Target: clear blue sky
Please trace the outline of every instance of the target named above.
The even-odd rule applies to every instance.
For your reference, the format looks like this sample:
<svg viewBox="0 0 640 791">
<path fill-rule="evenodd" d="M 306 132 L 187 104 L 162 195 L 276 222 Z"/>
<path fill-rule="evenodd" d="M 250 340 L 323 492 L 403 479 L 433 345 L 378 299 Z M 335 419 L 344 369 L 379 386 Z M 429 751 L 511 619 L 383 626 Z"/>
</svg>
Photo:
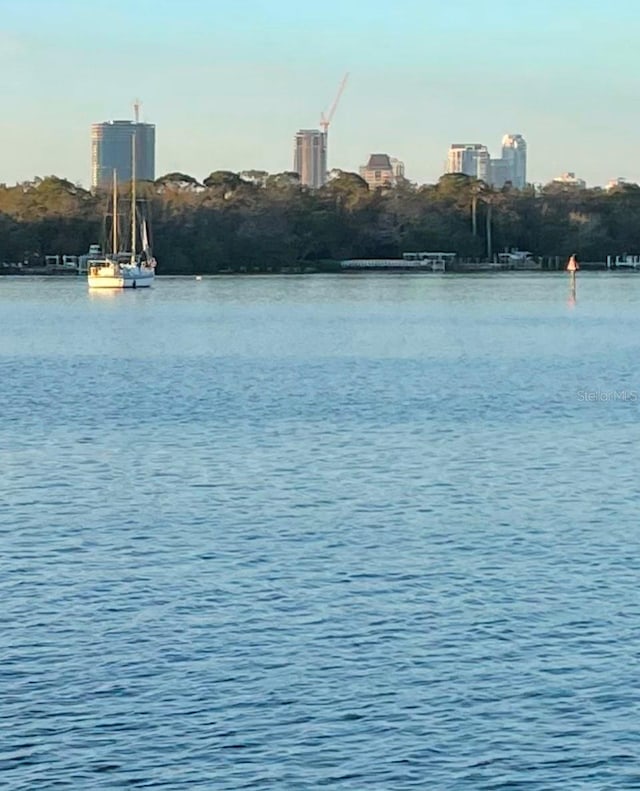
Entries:
<svg viewBox="0 0 640 791">
<path fill-rule="evenodd" d="M 523 133 L 529 144 L 529 179 L 541 183 L 565 171 L 574 171 L 593 185 L 620 176 L 640 181 L 640 158 L 635 154 L 640 123 L 640 18 L 638 0 L 423 0 L 110 0 L 0 0 L 0 82 L 3 98 L 0 114 L 0 181 L 11 183 L 53 173 L 87 185 L 89 178 L 89 129 L 91 122 L 131 117 L 134 97 L 141 97 L 143 119 L 157 124 L 157 174 L 177 170 L 202 178 L 215 169 L 291 169 L 293 134 L 300 128 L 317 127 L 321 110 L 327 110 L 345 71 L 351 76 L 330 130 L 329 166 L 355 170 L 373 152 L 385 152 L 405 160 L 408 177 L 419 182 L 435 181 L 441 173 L 449 142 L 484 142 L 496 156 L 504 132 Z"/>
</svg>

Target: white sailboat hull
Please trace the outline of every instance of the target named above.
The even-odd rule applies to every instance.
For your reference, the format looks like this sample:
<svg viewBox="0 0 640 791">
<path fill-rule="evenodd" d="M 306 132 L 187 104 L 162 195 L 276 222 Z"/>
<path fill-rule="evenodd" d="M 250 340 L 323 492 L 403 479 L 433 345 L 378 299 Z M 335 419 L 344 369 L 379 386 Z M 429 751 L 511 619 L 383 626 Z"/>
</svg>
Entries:
<svg viewBox="0 0 640 791">
<path fill-rule="evenodd" d="M 88 273 L 88 286 L 92 289 L 103 289 L 148 288 L 154 283 L 155 273 L 153 267 L 107 262 L 90 262 Z"/>
<path fill-rule="evenodd" d="M 153 274 L 150 275 L 143 275 L 128 277 L 109 275 L 97 275 L 95 276 L 89 275 L 88 280 L 88 284 L 89 288 L 105 288 L 109 289 L 140 288 L 149 288 L 153 283 L 155 278 Z"/>
</svg>

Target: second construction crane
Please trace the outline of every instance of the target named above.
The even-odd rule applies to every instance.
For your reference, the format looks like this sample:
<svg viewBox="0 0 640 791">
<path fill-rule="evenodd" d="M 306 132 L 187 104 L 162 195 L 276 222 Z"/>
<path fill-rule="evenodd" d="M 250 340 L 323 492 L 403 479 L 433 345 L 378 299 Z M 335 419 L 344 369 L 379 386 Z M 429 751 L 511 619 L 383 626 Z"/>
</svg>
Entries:
<svg viewBox="0 0 640 791">
<path fill-rule="evenodd" d="M 348 79 L 348 73 L 343 77 L 334 100 L 328 112 L 321 114 L 320 123 L 321 131 L 317 129 L 303 129 L 298 132 L 295 139 L 294 162 L 294 171 L 298 173 L 302 185 L 313 188 L 321 187 L 326 183 L 327 175 L 327 157 L 328 135 L 329 128 Z"/>
<path fill-rule="evenodd" d="M 328 161 L 328 133 L 330 125 L 339 103 L 341 97 L 344 91 L 349 75 L 348 71 L 344 76 L 340 84 L 334 100 L 327 114 L 323 112 L 321 113 L 320 126 L 322 130 L 324 141 L 325 161 Z"/>
<path fill-rule="evenodd" d="M 344 91 L 349 75 L 349 73 L 346 73 L 343 78 L 340 84 L 334 101 L 327 115 L 323 111 L 321 114 L 320 125 L 325 137 L 328 135 L 328 130 L 336 110 L 341 97 Z"/>
</svg>

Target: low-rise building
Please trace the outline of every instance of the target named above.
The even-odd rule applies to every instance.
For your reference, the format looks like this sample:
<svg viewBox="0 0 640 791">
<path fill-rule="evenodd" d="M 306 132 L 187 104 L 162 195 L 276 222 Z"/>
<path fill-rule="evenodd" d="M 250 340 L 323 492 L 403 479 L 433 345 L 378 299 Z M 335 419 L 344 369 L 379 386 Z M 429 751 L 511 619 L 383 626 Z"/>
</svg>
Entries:
<svg viewBox="0 0 640 791">
<path fill-rule="evenodd" d="M 612 190 L 612 189 L 624 187 L 628 185 L 627 179 L 619 177 L 614 179 L 609 180 L 605 188 L 608 191 Z"/>
<path fill-rule="evenodd" d="M 396 185 L 399 180 L 404 178 L 404 163 L 395 158 L 391 158 L 386 154 L 371 154 L 368 163 L 360 167 L 360 175 L 366 182 L 371 190 L 381 187 L 392 187 Z"/>
<path fill-rule="evenodd" d="M 574 172 L 568 172 L 552 179 L 552 183 L 556 184 L 560 184 L 573 187 L 579 189 L 586 189 L 586 181 L 577 177 Z"/>
</svg>

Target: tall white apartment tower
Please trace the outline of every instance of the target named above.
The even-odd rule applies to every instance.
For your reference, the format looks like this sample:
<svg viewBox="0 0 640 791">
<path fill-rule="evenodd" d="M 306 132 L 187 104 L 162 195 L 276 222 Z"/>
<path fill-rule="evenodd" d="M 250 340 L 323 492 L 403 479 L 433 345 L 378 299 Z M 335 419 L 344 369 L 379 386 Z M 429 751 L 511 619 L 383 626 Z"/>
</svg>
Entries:
<svg viewBox="0 0 640 791">
<path fill-rule="evenodd" d="M 523 189 L 526 185 L 527 144 L 521 134 L 507 134 L 503 137 L 502 144 L 502 159 L 507 166 L 509 176 L 513 186 L 518 189 Z"/>
<path fill-rule="evenodd" d="M 478 143 L 474 144 L 452 144 L 449 149 L 447 163 L 447 173 L 462 173 L 475 178 L 480 179 L 488 183 L 490 176 L 490 155 L 487 146 Z"/>
<path fill-rule="evenodd" d="M 326 134 L 318 130 L 301 130 L 295 135 L 294 158 L 294 171 L 298 173 L 302 185 L 314 188 L 322 187 L 326 182 L 327 174 L 327 157 Z"/>
</svg>

